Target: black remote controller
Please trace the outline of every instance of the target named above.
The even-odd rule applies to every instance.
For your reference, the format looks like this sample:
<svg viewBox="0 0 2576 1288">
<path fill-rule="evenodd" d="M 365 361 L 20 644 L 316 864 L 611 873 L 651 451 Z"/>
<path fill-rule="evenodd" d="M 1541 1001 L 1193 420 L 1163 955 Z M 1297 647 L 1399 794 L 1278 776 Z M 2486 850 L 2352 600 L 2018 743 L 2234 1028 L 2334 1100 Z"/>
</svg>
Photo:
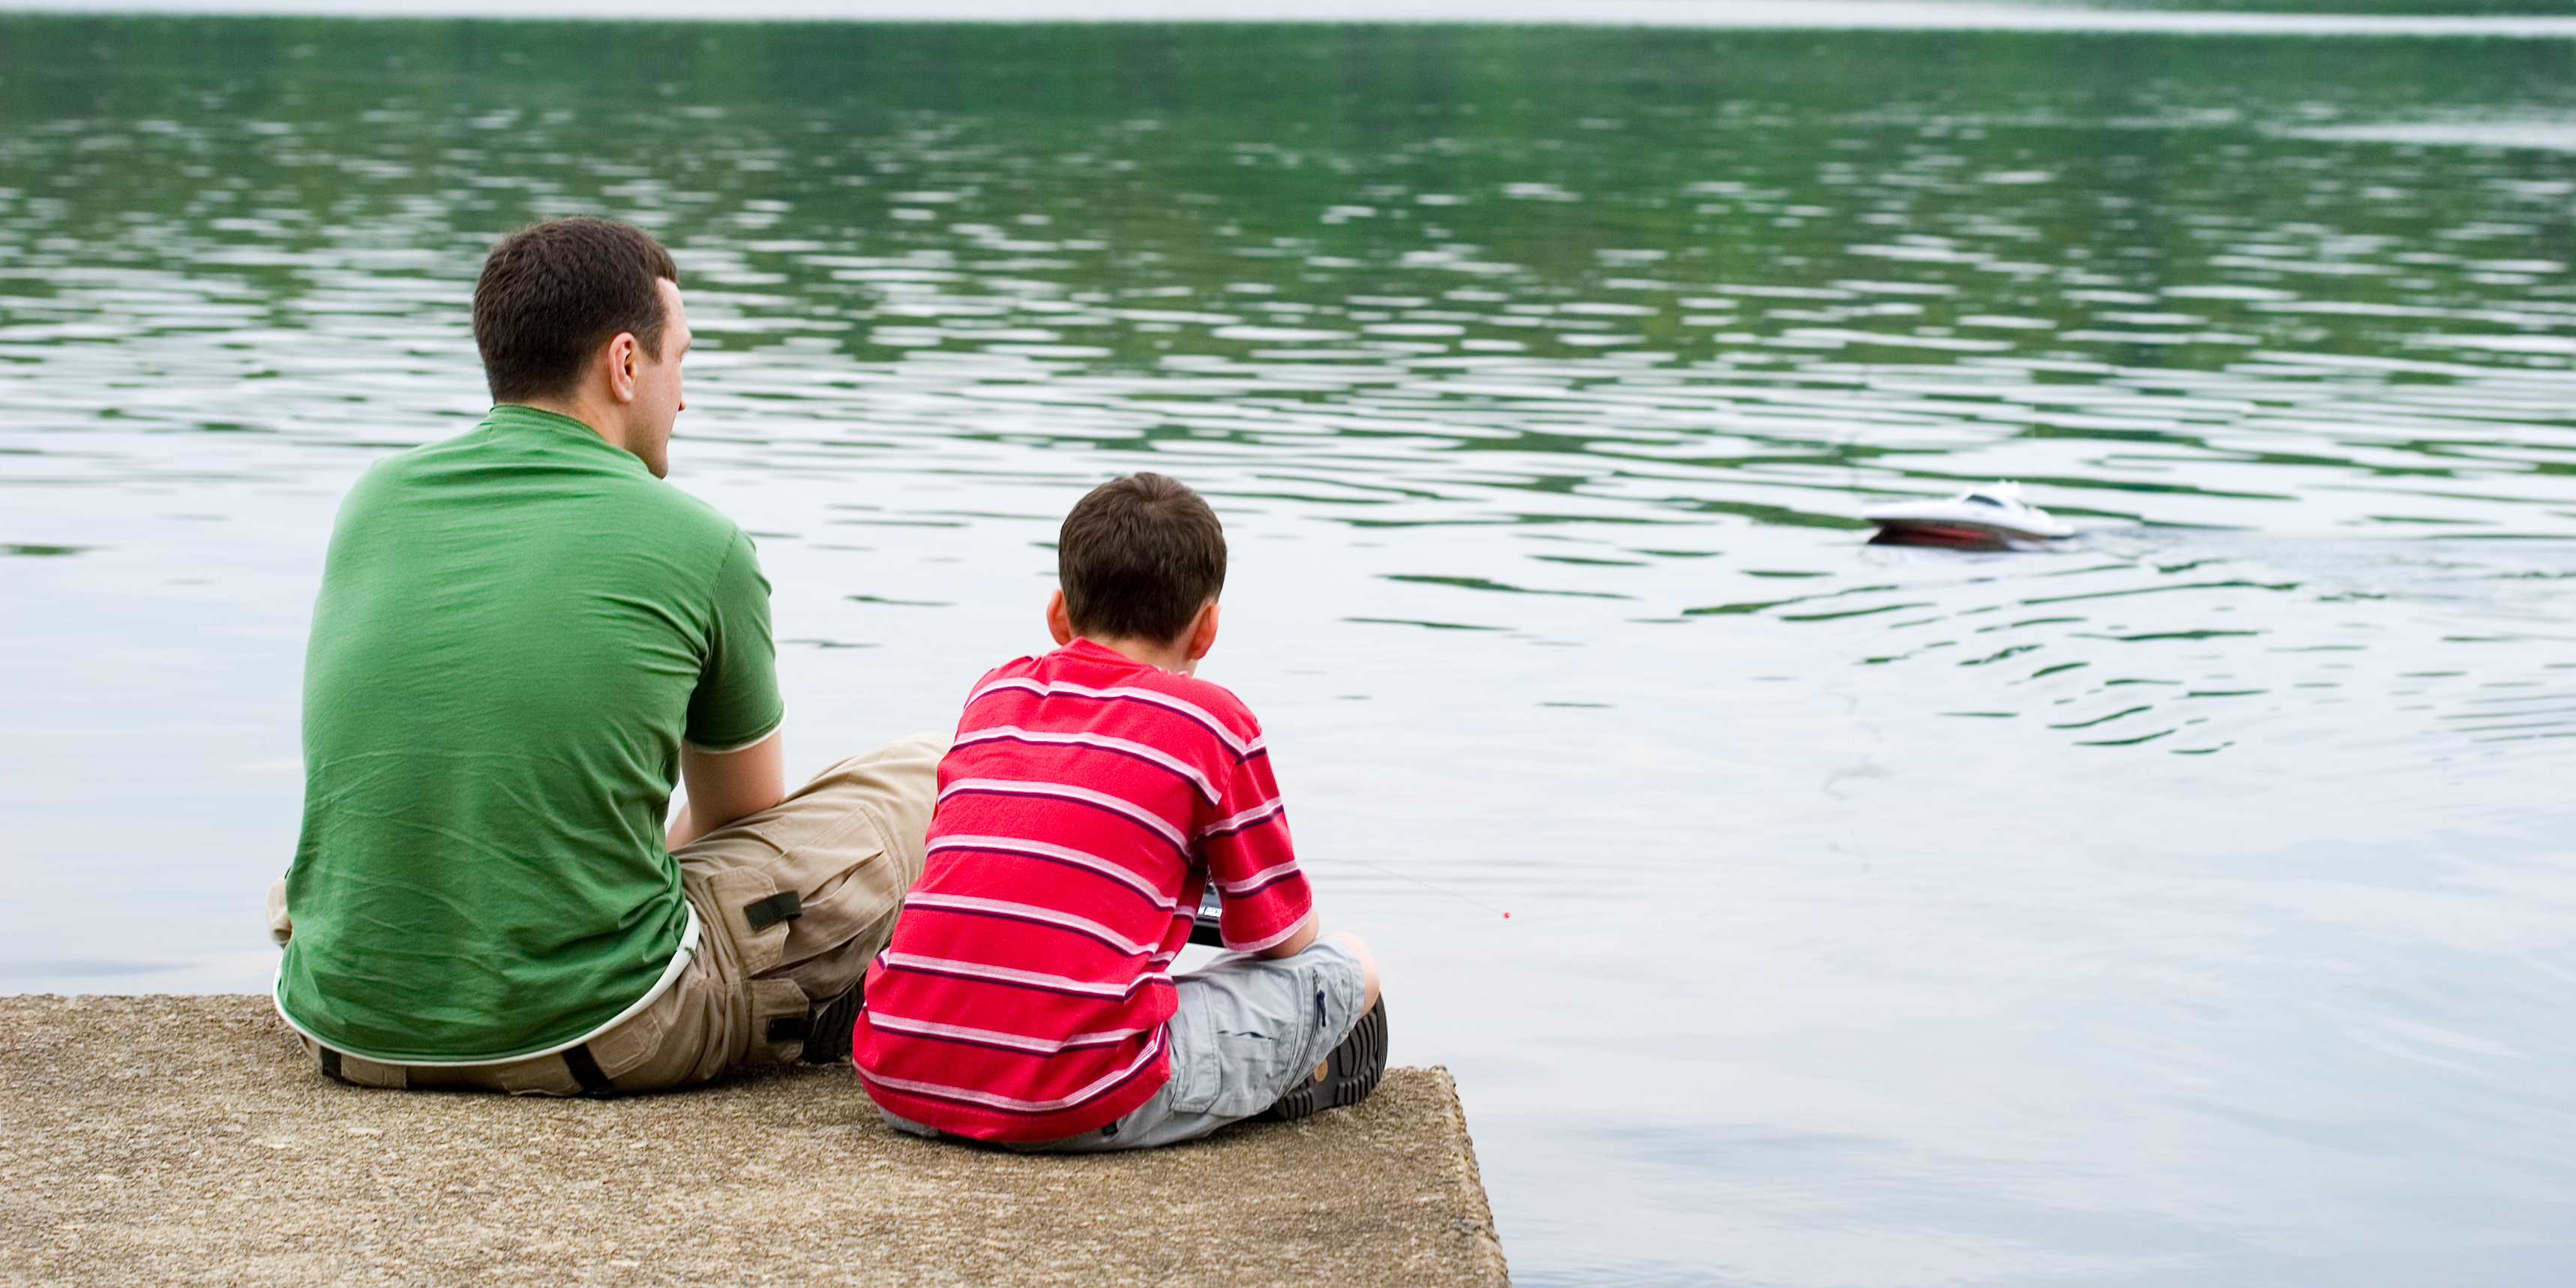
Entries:
<svg viewBox="0 0 2576 1288">
<path fill-rule="evenodd" d="M 1189 937 L 1189 943 L 1224 948 L 1220 928 L 1221 896 L 1211 881 L 1206 888 Z"/>
</svg>

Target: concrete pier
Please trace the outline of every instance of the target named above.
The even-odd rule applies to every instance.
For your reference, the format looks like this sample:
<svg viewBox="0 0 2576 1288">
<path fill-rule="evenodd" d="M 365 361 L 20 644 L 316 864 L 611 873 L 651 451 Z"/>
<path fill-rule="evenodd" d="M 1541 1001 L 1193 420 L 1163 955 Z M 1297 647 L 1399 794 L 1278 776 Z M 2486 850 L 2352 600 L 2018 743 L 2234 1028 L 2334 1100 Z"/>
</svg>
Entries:
<svg viewBox="0 0 2576 1288">
<path fill-rule="evenodd" d="M 1017 1284 L 1506 1286 L 1508 1281 L 1454 1087 L 1443 1069 L 1394 1069 L 1370 1101 L 1291 1124 L 1239 1126 L 1195 1145 L 1126 1155 L 1027 1158 L 917 1140 L 888 1131 L 847 1072 L 805 1069 L 734 1079 L 700 1091 L 602 1101 L 363 1091 L 321 1078 L 261 996 L 0 997 L 0 1284 Z"/>
</svg>

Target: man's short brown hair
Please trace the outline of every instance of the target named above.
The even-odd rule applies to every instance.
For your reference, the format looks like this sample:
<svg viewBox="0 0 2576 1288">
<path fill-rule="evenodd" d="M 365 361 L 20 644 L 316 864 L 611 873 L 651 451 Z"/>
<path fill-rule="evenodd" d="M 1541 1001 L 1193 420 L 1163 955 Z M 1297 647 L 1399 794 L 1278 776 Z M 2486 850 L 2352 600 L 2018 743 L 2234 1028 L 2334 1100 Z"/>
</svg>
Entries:
<svg viewBox="0 0 2576 1288">
<path fill-rule="evenodd" d="M 578 383 L 582 368 L 602 345 L 620 333 L 632 333 L 648 354 L 660 358 L 666 316 L 657 280 L 678 281 L 678 270 L 669 252 L 644 230 L 610 220 L 580 215 L 536 224 L 505 237 L 488 255 L 473 297 L 473 330 L 495 402 L 514 402 L 565 395 Z"/>
<path fill-rule="evenodd" d="M 1198 493 L 1165 475 L 1142 472 L 1105 482 L 1082 498 L 1063 521 L 1058 544 L 1059 579 L 1074 632 L 1089 637 L 1144 639 L 1166 644 L 1180 638 L 1201 606 L 1219 596 L 1225 578 L 1227 551 L 1220 522 Z"/>
</svg>

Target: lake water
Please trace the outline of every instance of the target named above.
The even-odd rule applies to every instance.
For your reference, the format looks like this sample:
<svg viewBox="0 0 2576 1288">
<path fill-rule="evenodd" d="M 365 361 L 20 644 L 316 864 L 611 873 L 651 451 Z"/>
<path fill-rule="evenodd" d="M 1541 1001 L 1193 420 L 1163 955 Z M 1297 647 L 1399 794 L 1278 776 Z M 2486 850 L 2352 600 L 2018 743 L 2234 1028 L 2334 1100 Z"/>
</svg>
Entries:
<svg viewBox="0 0 2576 1288">
<path fill-rule="evenodd" d="M 698 341 L 672 477 L 755 532 L 774 583 L 794 769 L 952 718 L 983 668 L 1040 646 L 1055 524 L 1094 481 L 1152 467 L 1205 490 L 1233 540 L 1226 632 L 1206 670 L 1261 712 L 1328 920 L 1364 932 L 1385 961 L 1398 1059 L 1456 1071 L 1515 1276 L 1522 1285 L 2557 1285 L 2576 1272 L 2576 805 L 2576 47 L 2538 40 L 1275 27 L 838 27 L 0 17 L 0 873 L 0 989 L 129 993 L 266 987 L 257 898 L 294 843 L 301 643 L 333 507 L 368 461 L 466 428 L 484 407 L 464 306 L 484 246 L 536 217 L 604 212 L 652 227 L 679 253 Z M 2083 530 L 2046 553 L 1978 555 L 1866 546 L 1863 506 L 2001 477 Z"/>
</svg>

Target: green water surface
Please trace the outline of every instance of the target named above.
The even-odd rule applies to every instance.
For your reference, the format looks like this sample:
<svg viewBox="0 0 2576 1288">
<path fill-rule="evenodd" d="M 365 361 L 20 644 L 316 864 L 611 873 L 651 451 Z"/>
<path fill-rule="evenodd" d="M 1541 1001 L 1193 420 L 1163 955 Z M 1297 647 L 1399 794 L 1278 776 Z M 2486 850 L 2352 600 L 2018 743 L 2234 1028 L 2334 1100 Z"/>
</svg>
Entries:
<svg viewBox="0 0 2576 1288">
<path fill-rule="evenodd" d="M 1207 671 L 1261 711 L 1328 919 L 1364 931 L 1387 965 L 1398 1061 L 1454 1068 L 1521 1284 L 2546 1284 L 2564 1278 L 2576 1197 L 2568 780 L 2576 733 L 2576 46 L 2540 39 L 1268 26 L 599 24 L 0 16 L 0 793 L 10 826 L 0 986 L 35 991 L 260 990 L 272 965 L 255 909 L 294 841 L 296 668 L 332 505 L 368 461 L 464 429 L 484 406 L 464 305 L 484 247 L 529 220 L 598 212 L 649 226 L 678 253 L 697 343 L 672 477 L 751 529 L 773 581 L 796 767 L 937 725 L 983 668 L 1036 647 L 1055 522 L 1084 487 L 1137 467 L 1178 474 L 1217 501 L 1235 548 L 1225 636 Z M 2081 529 L 2051 550 L 1983 556 L 1866 546 L 1864 507 L 2001 478 Z"/>
</svg>

